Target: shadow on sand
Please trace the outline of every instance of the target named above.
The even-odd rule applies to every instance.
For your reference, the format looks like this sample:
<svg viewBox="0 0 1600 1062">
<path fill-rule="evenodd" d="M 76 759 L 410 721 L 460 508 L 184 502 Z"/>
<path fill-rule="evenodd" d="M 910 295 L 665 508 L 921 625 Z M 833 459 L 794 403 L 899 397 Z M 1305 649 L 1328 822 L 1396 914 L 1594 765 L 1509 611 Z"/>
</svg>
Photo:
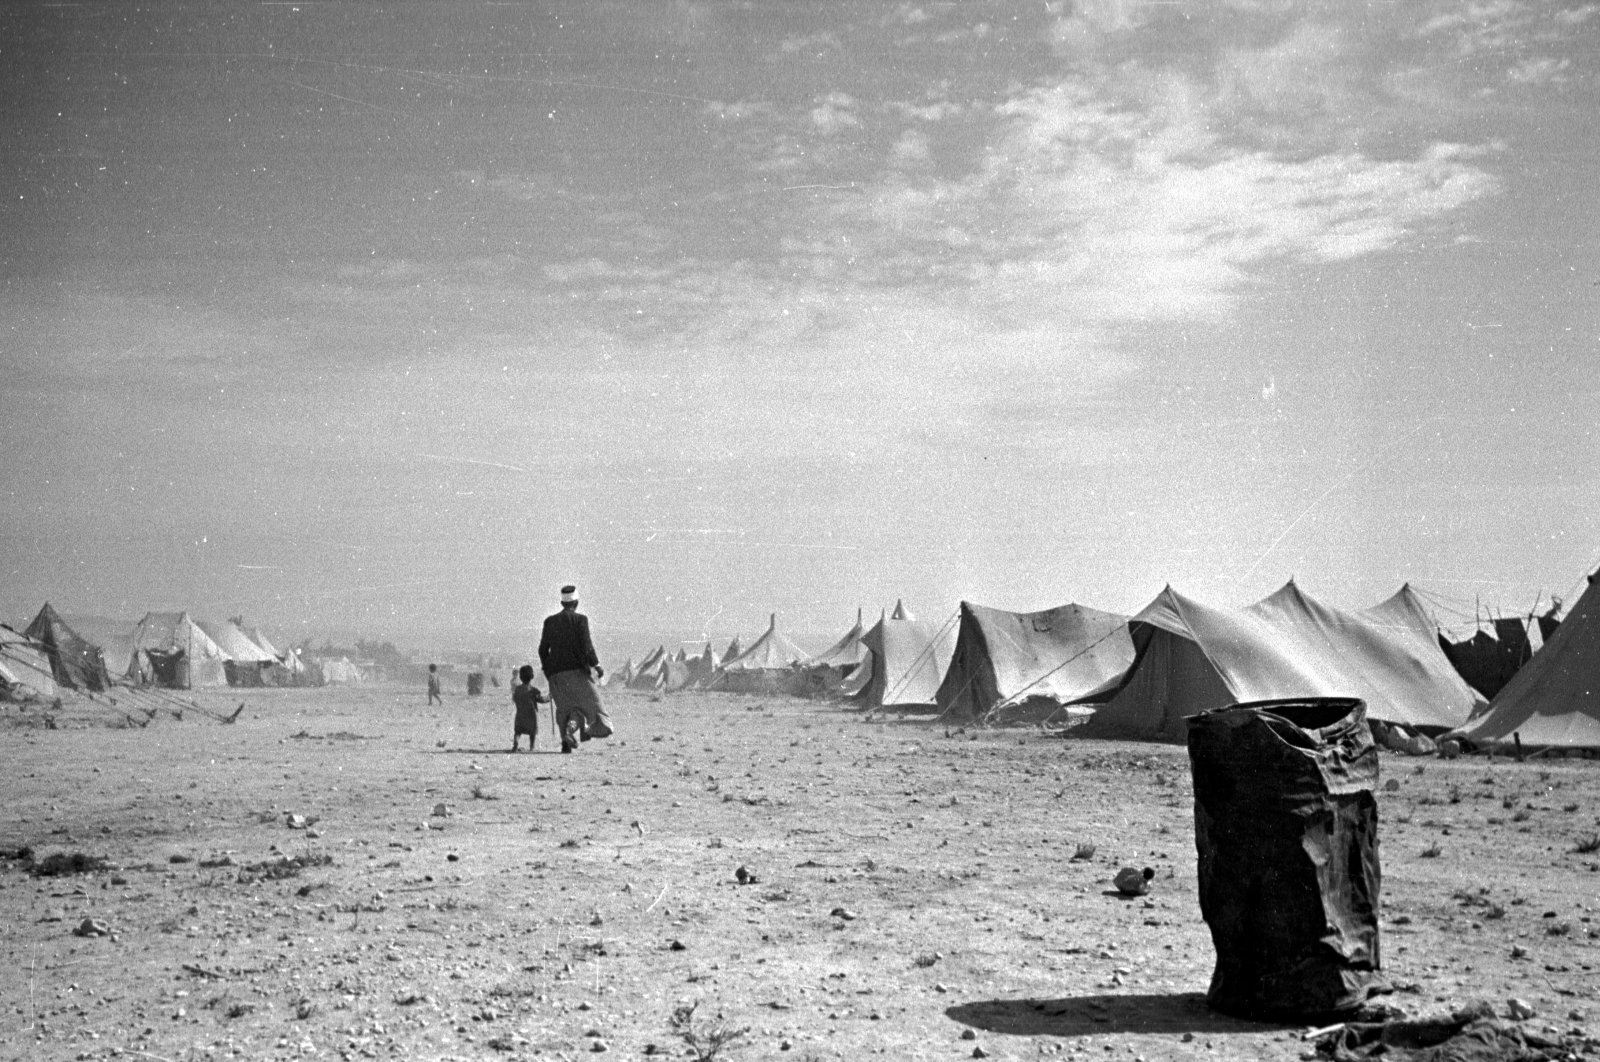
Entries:
<svg viewBox="0 0 1600 1062">
<path fill-rule="evenodd" d="M 468 747 L 455 747 L 437 748 L 424 750 L 430 754 L 441 755 L 462 755 L 483 756 L 512 755 L 508 746 L 497 746 L 492 748 Z M 544 755 L 559 754 L 559 748 L 537 748 L 530 751 L 524 747 L 515 754 L 520 756 L 533 755 Z"/>
<path fill-rule="evenodd" d="M 1197 1033 L 1258 1032 L 1283 1026 L 1257 1023 L 1231 1018 L 1207 1007 L 1203 992 L 1168 994 L 1110 994 L 1047 999 L 994 999 L 956 1005 L 946 1009 L 947 1016 L 958 1022 L 992 1033 L 1033 1036 L 1041 1035 L 1069 1037 L 1126 1033 L 1180 1034 Z"/>
</svg>

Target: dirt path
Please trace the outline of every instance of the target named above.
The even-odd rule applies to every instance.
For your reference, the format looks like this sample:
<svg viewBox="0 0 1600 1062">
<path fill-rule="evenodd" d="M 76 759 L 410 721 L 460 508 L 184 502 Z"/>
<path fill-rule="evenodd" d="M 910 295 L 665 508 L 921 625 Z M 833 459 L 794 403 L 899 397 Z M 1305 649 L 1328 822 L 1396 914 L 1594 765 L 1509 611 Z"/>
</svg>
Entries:
<svg viewBox="0 0 1600 1062">
<path fill-rule="evenodd" d="M 200 700 L 216 716 L 248 704 L 234 726 L 195 713 L 122 730 L 86 724 L 94 712 L 73 713 L 61 730 L 34 729 L 7 708 L 0 848 L 105 857 L 112 870 L 36 878 L 17 859 L 0 859 L 0 911 L 5 917 L 0 1056 L 51 1059 L 465 1058 L 687 1055 L 672 1012 L 692 1002 L 696 1030 L 750 1029 L 717 1057 L 946 1059 L 1035 1057 L 1293 1059 L 1305 1053 L 1299 1030 L 1232 1022 L 1202 1005 L 1214 953 L 1196 904 L 1189 768 L 1182 748 L 1063 740 L 1032 730 L 955 731 L 928 721 L 883 719 L 782 698 L 610 693 L 619 737 L 558 756 L 546 732 L 539 753 L 509 756 L 511 707 L 501 692 L 428 711 L 417 690 L 236 690 Z M 1600 763 L 1409 760 L 1385 756 L 1381 804 L 1385 965 L 1408 1012 L 1518 996 L 1535 1008 L 1534 1027 L 1594 1031 L 1600 1014 L 1600 853 L 1574 851 L 1600 832 Z M 1155 867 L 1153 894 L 1131 902 L 1106 893 L 1121 865 Z M 86 918 L 99 920 L 110 936 L 74 936 Z"/>
</svg>

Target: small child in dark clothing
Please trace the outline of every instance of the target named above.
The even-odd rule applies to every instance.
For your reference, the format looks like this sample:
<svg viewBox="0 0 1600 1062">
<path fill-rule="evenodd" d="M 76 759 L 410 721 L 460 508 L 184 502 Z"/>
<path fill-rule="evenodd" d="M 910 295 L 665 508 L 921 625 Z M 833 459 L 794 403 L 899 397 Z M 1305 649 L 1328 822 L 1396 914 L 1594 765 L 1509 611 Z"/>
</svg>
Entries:
<svg viewBox="0 0 1600 1062">
<path fill-rule="evenodd" d="M 529 752 L 534 751 L 538 726 L 539 705 L 550 700 L 537 687 L 532 686 L 533 669 L 530 665 L 523 665 L 518 672 L 519 684 L 512 689 L 512 696 L 515 712 L 512 753 L 519 751 L 518 740 L 521 735 L 527 734 L 529 738 Z"/>
</svg>

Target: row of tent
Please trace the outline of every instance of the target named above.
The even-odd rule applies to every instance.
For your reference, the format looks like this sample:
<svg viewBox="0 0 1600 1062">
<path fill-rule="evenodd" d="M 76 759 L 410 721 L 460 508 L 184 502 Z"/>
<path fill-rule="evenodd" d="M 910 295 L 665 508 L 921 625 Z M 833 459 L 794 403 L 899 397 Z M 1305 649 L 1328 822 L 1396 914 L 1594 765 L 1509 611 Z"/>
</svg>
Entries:
<svg viewBox="0 0 1600 1062">
<path fill-rule="evenodd" d="M 130 628 L 116 622 L 90 617 L 63 618 L 48 602 L 21 632 L 0 624 L 0 683 L 43 697 L 55 697 L 61 688 L 103 693 L 117 683 L 183 689 L 225 686 L 301 685 L 361 681 L 361 672 L 346 658 L 312 661 L 293 649 L 279 651 L 258 628 L 245 628 L 232 621 L 197 621 L 187 612 L 150 612 Z"/>
<path fill-rule="evenodd" d="M 1371 608 L 1351 612 L 1317 600 L 1292 581 L 1254 605 L 1236 609 L 1213 608 L 1167 587 L 1133 617 L 1070 604 L 1039 612 L 1015 613 L 965 602 L 943 625 L 917 621 L 901 606 L 864 631 L 859 613 L 852 629 L 824 653 L 811 657 L 778 631 L 775 615 L 762 637 L 741 651 L 737 638 L 720 659 L 709 644 L 698 657 L 659 649 L 618 677 L 633 689 L 669 691 L 688 688 L 846 697 L 869 706 L 926 707 L 952 719 L 983 718 L 1002 709 L 1048 707 L 1080 718 L 1082 736 L 1182 742 L 1188 715 L 1234 703 L 1300 697 L 1360 697 L 1371 719 L 1422 734 L 1452 734 L 1481 745 L 1516 740 L 1535 746 L 1600 748 L 1600 595 L 1593 578 L 1564 622 L 1550 615 L 1497 621 L 1493 631 L 1454 642 L 1443 634 L 1430 606 L 1409 584 Z"/>
</svg>

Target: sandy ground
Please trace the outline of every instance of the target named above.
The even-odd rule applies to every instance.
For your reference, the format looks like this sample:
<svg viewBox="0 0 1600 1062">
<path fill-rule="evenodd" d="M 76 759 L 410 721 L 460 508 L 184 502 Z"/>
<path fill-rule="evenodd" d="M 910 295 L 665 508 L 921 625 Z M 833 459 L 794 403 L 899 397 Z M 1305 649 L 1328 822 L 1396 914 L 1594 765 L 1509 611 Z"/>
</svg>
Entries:
<svg viewBox="0 0 1600 1062">
<path fill-rule="evenodd" d="M 0 887 L 4 932 L 0 1057 L 51 1059 L 369 1058 L 696 1057 L 673 1013 L 691 1004 L 701 1054 L 722 1058 L 1302 1058 L 1302 1029 L 1246 1024 L 1210 1013 L 1203 1002 L 1214 953 L 1198 910 L 1187 754 L 1177 747 L 1066 740 L 1032 729 L 969 730 L 782 698 L 607 693 L 619 734 L 563 757 L 545 730 L 537 754 L 509 755 L 511 706 L 505 689 L 427 710 L 421 689 L 327 689 L 207 693 L 181 720 L 160 713 L 146 728 L 106 726 L 118 712 L 80 704 L 43 729 L 38 712 L 4 707 Z M 1568 1035 L 1600 1032 L 1600 852 L 1579 852 L 1600 835 L 1600 763 L 1385 758 L 1381 797 L 1384 969 L 1402 989 L 1388 999 L 1411 1014 L 1519 997 L 1537 1013 L 1528 1026 Z M 26 845 L 38 862 L 53 854 L 103 857 L 106 870 L 36 877 L 14 851 Z M 1124 864 L 1156 868 L 1153 893 L 1130 901 L 1108 894 L 1110 877 Z M 748 1032 L 715 1051 L 706 1038 L 718 1030 Z M 75 935 L 92 918 L 108 935 Z M 245 703 L 236 724 L 216 721 Z"/>
</svg>

